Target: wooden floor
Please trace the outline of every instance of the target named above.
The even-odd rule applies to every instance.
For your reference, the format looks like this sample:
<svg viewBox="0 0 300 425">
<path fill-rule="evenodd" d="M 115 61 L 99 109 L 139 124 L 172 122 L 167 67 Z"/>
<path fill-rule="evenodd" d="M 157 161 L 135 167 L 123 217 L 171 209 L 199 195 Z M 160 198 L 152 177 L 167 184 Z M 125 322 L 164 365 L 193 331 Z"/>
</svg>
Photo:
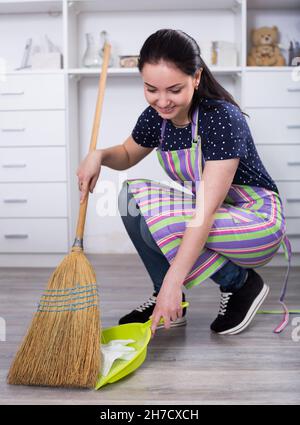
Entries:
<svg viewBox="0 0 300 425">
<path fill-rule="evenodd" d="M 190 305 L 188 312 L 188 323 L 186 327 L 168 330 L 159 330 L 149 345 L 147 359 L 137 371 L 117 383 L 108 385 L 98 391 L 12 386 L 6 384 L 6 377 L 9 366 L 36 308 L 52 269 L 0 269 L 0 316 L 6 320 L 6 342 L 0 342 L 1 353 L 0 362 L 0 404 L 9 404 L 178 404 L 300 404 L 300 343 L 292 340 L 292 330 L 300 336 L 291 320 L 298 315 L 292 315 L 289 326 L 278 336 L 272 332 L 282 316 L 257 314 L 250 327 L 238 335 L 222 336 L 211 333 L 209 326 L 217 313 L 219 305 L 219 288 L 209 279 L 203 285 L 185 291 Z M 96 271 L 99 288 L 102 326 L 107 327 L 117 324 L 118 318 L 145 301 L 152 292 L 151 282 L 139 258 L 134 255 L 88 255 Z M 279 308 L 277 302 L 286 268 L 265 268 L 259 271 L 271 288 L 263 308 Z M 300 268 L 293 268 L 291 272 L 287 300 L 289 308 L 300 308 L 300 295 L 299 284 Z"/>
</svg>

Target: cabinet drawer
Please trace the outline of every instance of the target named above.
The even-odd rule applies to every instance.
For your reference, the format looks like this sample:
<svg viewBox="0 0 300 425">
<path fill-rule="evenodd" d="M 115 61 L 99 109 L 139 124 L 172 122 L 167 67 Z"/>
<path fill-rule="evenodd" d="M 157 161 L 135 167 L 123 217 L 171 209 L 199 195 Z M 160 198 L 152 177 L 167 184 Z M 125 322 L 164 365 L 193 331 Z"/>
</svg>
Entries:
<svg viewBox="0 0 300 425">
<path fill-rule="evenodd" d="M 287 218 L 286 221 L 286 225 L 287 233 L 288 237 L 292 240 L 294 238 L 300 238 L 300 218 Z"/>
<path fill-rule="evenodd" d="M 67 192 L 66 183 L 22 183 L 18 184 L 14 183 L 0 183 L 0 217 L 12 218 L 17 217 L 67 217 Z"/>
<path fill-rule="evenodd" d="M 246 117 L 248 123 L 255 143 L 281 143 L 290 142 L 294 143 L 296 142 L 300 143 L 300 109 L 290 108 L 285 109 L 281 108 L 277 109 L 273 108 L 245 108 L 245 112 L 249 114 L 250 118 Z"/>
<path fill-rule="evenodd" d="M 294 252 L 300 252 L 300 217 L 299 219 L 293 218 L 289 218 L 286 220 L 287 228 L 287 234 L 291 244 L 292 250 Z"/>
<path fill-rule="evenodd" d="M 67 223 L 67 219 L 44 219 L 0 219 L 0 253 L 63 253 L 68 250 Z"/>
<path fill-rule="evenodd" d="M 5 81 L 0 81 L 0 110 L 40 109 L 64 109 L 65 105 L 64 76 L 63 74 L 42 74 L 26 75 L 8 75 Z"/>
<path fill-rule="evenodd" d="M 300 251 L 300 218 L 288 218 L 286 221 L 286 232 L 292 247 L 292 253 L 299 253 Z M 282 253 L 284 252 L 282 247 L 281 245 L 278 251 L 278 252 Z"/>
<path fill-rule="evenodd" d="M 300 253 L 300 235 L 298 236 L 293 236 L 289 238 L 291 244 L 292 252 L 293 253 Z"/>
<path fill-rule="evenodd" d="M 270 146 L 266 145 L 257 145 L 256 147 L 264 165 L 271 176 L 275 180 L 300 180 L 300 145 L 277 146 L 275 145 Z"/>
<path fill-rule="evenodd" d="M 66 154 L 65 147 L 43 147 L 39 148 L 33 147 L 27 148 L 0 148 L 0 181 L 5 182 L 10 182 L 49 181 L 66 181 Z"/>
<path fill-rule="evenodd" d="M 300 253 L 300 235 L 296 236 L 297 235 L 290 237 L 289 236 L 290 245 L 291 243 L 292 254 L 299 253 Z M 284 253 L 283 247 L 281 245 L 277 253 Z"/>
<path fill-rule="evenodd" d="M 3 112 L 0 112 L 0 146 L 51 145 L 65 145 L 65 111 L 15 111 Z"/>
<path fill-rule="evenodd" d="M 291 244 L 293 254 L 294 253 L 299 253 L 300 251 L 300 218 L 288 218 L 286 221 L 287 235 Z M 284 252 L 282 246 L 280 246 L 279 253 L 283 253 Z"/>
<path fill-rule="evenodd" d="M 281 199 L 282 199 L 285 215 L 287 217 L 300 217 L 300 181 L 296 182 L 275 182 L 279 190 Z"/>
<path fill-rule="evenodd" d="M 271 71 L 270 72 L 262 71 L 258 71 L 256 72 L 246 72 L 245 77 L 245 107 L 300 107 L 300 81 L 294 81 L 292 78 L 292 71 L 281 72 Z"/>
</svg>

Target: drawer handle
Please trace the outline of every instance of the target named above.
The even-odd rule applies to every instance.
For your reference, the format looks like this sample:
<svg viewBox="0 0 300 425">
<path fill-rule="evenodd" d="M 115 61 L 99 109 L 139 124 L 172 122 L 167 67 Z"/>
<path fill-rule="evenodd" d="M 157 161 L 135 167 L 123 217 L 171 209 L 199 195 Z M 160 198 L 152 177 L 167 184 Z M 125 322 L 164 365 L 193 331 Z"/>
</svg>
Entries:
<svg viewBox="0 0 300 425">
<path fill-rule="evenodd" d="M 298 161 L 289 161 L 287 164 L 291 166 L 300 166 L 300 162 Z"/>
<path fill-rule="evenodd" d="M 15 129 L 11 128 L 13 129 L 8 128 L 4 128 L 3 130 L 2 128 L 2 132 L 24 132 L 25 130 L 25 128 L 22 128 L 18 129 L 18 128 Z"/>
<path fill-rule="evenodd" d="M 290 129 L 300 129 L 300 124 L 296 124 L 292 125 L 287 125 L 287 128 Z"/>
<path fill-rule="evenodd" d="M 300 88 L 287 88 L 287 91 L 290 92 L 299 92 L 300 90 Z"/>
<path fill-rule="evenodd" d="M 26 203 L 29 201 L 26 199 L 15 199 L 11 198 L 13 199 L 4 199 L 3 202 L 6 203 Z"/>
<path fill-rule="evenodd" d="M 3 236 L 7 239 L 27 239 L 29 237 L 28 234 L 6 234 Z"/>
<path fill-rule="evenodd" d="M 300 238 L 300 234 L 292 233 L 288 234 L 290 233 L 287 233 L 287 237 L 292 239 L 293 238 Z"/>
<path fill-rule="evenodd" d="M 3 164 L 2 167 L 5 168 L 25 168 L 26 166 L 26 164 Z"/>
<path fill-rule="evenodd" d="M 300 198 L 287 198 L 286 201 L 291 203 L 295 203 L 300 202 Z"/>
<path fill-rule="evenodd" d="M 20 92 L 5 92 L 0 94 L 3 96 L 11 96 L 18 95 L 16 96 L 24 95 L 24 91 Z"/>
</svg>

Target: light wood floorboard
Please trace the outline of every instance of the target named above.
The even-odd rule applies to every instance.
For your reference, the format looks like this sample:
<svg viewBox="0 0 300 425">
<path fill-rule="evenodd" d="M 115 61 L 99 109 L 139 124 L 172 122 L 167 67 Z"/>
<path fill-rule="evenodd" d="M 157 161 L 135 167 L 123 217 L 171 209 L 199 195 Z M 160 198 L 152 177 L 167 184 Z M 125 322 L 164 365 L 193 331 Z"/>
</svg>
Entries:
<svg viewBox="0 0 300 425">
<path fill-rule="evenodd" d="M 231 336 L 223 336 L 212 334 L 209 327 L 218 312 L 219 304 L 219 290 L 217 285 L 208 279 L 203 285 L 185 291 L 190 305 L 187 315 L 188 323 L 186 327 L 168 330 L 159 330 L 149 345 L 146 361 L 136 372 L 116 383 L 107 386 L 98 391 L 12 386 L 6 384 L 7 371 L 19 344 L 26 330 L 53 269 L 22 269 L 2 268 L 0 272 L 0 316 L 6 320 L 6 341 L 0 341 L 0 404 L 198 404 L 300 404 L 300 343 L 292 340 L 292 331 L 296 329 L 291 320 L 299 315 L 292 315 L 289 325 L 281 335 L 271 332 L 281 319 L 281 315 L 256 315 L 250 327 L 240 334 Z M 101 318 L 103 328 L 116 325 L 119 318 L 147 299 L 152 293 L 151 282 L 138 255 L 87 255 L 96 271 L 100 296 Z M 263 307 L 280 309 L 278 300 L 286 268 L 265 267 L 258 270 L 271 288 Z M 291 271 L 286 301 L 289 308 L 300 308 L 300 295 L 299 286 L 300 268 L 294 267 Z"/>
</svg>

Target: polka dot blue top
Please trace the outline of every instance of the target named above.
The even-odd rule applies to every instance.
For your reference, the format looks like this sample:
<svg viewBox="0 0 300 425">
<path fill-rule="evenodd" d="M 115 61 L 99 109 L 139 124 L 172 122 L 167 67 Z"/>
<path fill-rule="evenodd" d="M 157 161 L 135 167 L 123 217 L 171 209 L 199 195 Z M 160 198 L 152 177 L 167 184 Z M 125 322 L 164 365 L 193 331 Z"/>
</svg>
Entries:
<svg viewBox="0 0 300 425">
<path fill-rule="evenodd" d="M 204 97 L 200 99 L 199 108 L 199 132 L 202 142 L 202 150 L 205 161 L 216 160 L 223 160 L 233 158 L 240 158 L 239 164 L 233 180 L 233 184 L 256 186 L 265 188 L 279 193 L 277 186 L 268 173 L 261 160 L 257 151 L 248 125 L 244 116 L 238 107 L 226 101 L 222 100 L 209 99 Z M 132 132 L 133 139 L 140 145 L 146 147 L 158 147 L 163 119 L 150 105 L 140 115 Z M 191 148 L 192 138 L 191 123 L 182 128 L 175 127 L 171 120 L 167 120 L 164 139 L 161 149 L 165 151 L 187 148 Z"/>
</svg>

